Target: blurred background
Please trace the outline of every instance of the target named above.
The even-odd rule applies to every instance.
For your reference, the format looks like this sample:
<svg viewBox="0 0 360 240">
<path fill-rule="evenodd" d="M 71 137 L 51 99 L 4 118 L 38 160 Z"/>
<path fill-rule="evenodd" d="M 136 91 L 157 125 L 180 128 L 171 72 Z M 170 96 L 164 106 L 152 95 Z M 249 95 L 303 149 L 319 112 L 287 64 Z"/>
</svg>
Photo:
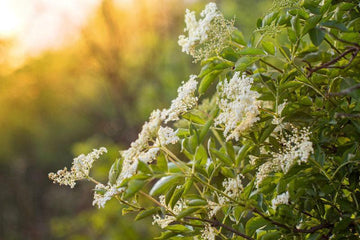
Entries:
<svg viewBox="0 0 360 240">
<path fill-rule="evenodd" d="M 75 156 L 101 146 L 107 146 L 111 152 L 95 164 L 93 175 L 106 183 L 108 170 L 120 149 L 124 149 L 136 138 L 137 134 L 153 109 L 167 107 L 175 96 L 177 87 L 193 73 L 198 73 L 200 67 L 191 63 L 192 59 L 183 53 L 177 43 L 178 35 L 182 34 L 184 26 L 184 13 L 186 8 L 200 12 L 209 1 L 180 0 L 0 0 L 0 192 L 0 239 L 143 239 L 153 239 L 160 229 L 151 225 L 151 219 L 133 223 L 134 214 L 122 216 L 122 209 L 116 201 L 110 201 L 103 210 L 92 207 L 92 183 L 81 182 L 73 189 L 53 184 L 48 180 L 47 173 L 70 165 Z M 236 19 L 235 25 L 247 36 L 254 30 L 257 18 L 262 16 L 271 5 L 271 0 L 222 0 L 216 2 L 226 17 Z"/>
</svg>

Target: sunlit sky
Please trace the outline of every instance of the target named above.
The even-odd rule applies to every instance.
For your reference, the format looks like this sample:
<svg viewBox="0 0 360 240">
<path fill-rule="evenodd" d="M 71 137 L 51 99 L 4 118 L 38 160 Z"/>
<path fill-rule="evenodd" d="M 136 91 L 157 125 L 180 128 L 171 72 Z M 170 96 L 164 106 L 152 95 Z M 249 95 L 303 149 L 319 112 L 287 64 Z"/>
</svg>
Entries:
<svg viewBox="0 0 360 240">
<path fill-rule="evenodd" d="M 56 48 L 75 39 L 79 33 L 79 29 L 85 24 L 87 19 L 95 10 L 101 2 L 101 0 L 0 0 L 0 40 L 11 40 L 15 45 L 13 54 L 17 56 L 36 55 L 46 50 Z M 133 0 L 117 0 L 115 1 L 123 6 L 131 4 Z"/>
</svg>

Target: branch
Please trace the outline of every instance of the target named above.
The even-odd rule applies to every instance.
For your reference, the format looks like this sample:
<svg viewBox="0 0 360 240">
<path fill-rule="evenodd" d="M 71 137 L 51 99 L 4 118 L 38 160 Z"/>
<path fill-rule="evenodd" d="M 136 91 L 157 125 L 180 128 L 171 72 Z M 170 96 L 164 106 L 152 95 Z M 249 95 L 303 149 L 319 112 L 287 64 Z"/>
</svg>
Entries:
<svg viewBox="0 0 360 240">
<path fill-rule="evenodd" d="M 255 240 L 255 239 L 238 231 L 235 229 L 224 224 L 220 222 L 216 219 L 213 220 L 203 219 L 195 217 L 184 217 L 184 219 L 192 220 L 196 220 L 208 223 L 210 223 L 212 227 L 219 227 L 219 226 L 237 235 L 249 240 Z"/>
<path fill-rule="evenodd" d="M 335 113 L 335 118 L 360 118 L 360 114 L 356 114 L 342 113 Z"/>
<path fill-rule="evenodd" d="M 313 233 L 317 231 L 325 228 L 329 228 L 333 227 L 333 225 L 329 223 L 324 223 L 313 227 L 309 229 L 301 229 L 293 228 L 294 232 L 301 233 Z"/>
<path fill-rule="evenodd" d="M 309 71 L 307 75 L 308 78 L 312 76 L 313 73 L 321 69 L 326 68 L 336 68 L 343 69 L 349 66 L 360 51 L 360 47 L 354 46 L 356 47 L 351 47 L 347 50 L 330 61 L 322 64 L 318 66 L 312 68 L 311 66 L 306 68 Z M 346 55 L 350 54 L 351 52 L 352 56 L 348 63 L 349 64 L 347 64 L 343 66 L 331 66 L 333 65 L 339 61 L 340 59 L 345 58 Z"/>
<path fill-rule="evenodd" d="M 330 96 L 344 96 L 349 94 L 354 91 L 358 89 L 360 89 L 360 84 L 357 84 L 349 88 L 343 90 L 339 92 L 331 93 L 327 94 Z"/>
</svg>

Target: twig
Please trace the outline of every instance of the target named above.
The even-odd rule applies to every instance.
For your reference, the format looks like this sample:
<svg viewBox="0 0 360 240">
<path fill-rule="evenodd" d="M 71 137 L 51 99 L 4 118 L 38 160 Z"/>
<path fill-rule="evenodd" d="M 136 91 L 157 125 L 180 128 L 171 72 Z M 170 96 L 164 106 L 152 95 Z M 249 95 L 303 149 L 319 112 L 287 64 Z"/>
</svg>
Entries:
<svg viewBox="0 0 360 240">
<path fill-rule="evenodd" d="M 219 226 L 237 235 L 249 240 L 255 240 L 255 239 L 249 236 L 242 233 L 231 227 L 220 222 L 216 219 L 212 220 L 207 219 L 203 219 L 195 217 L 184 217 L 184 219 L 192 220 L 196 220 L 208 223 L 210 223 L 212 227 L 219 227 Z"/>
<path fill-rule="evenodd" d="M 344 96 L 349 94 L 354 91 L 358 89 L 360 89 L 360 84 L 357 84 L 349 88 L 343 90 L 339 92 L 330 93 L 327 95 L 332 96 Z"/>
<path fill-rule="evenodd" d="M 338 68 L 342 69 L 348 67 L 352 62 L 356 56 L 359 52 L 360 51 L 360 47 L 350 47 L 350 48 L 330 61 L 322 64 L 318 66 L 312 68 L 310 67 L 305 68 L 309 71 L 307 75 L 308 78 L 312 76 L 313 73 L 321 69 L 326 68 Z M 348 64 L 344 66 L 331 66 L 336 63 L 342 58 L 351 53 L 352 53 L 352 58 L 350 59 Z"/>
<path fill-rule="evenodd" d="M 360 118 L 360 114 L 356 114 L 340 113 L 335 113 L 335 118 Z"/>
<path fill-rule="evenodd" d="M 261 59 L 258 60 L 261 62 L 262 62 L 267 65 L 271 67 L 281 73 L 283 73 L 283 71 L 275 66 Z"/>
</svg>

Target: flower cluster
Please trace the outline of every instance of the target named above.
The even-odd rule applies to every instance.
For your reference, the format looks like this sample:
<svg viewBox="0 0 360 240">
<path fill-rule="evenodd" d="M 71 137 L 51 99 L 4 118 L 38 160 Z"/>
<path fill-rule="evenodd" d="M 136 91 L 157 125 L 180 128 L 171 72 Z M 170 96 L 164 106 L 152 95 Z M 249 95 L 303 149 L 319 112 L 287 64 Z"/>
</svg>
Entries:
<svg viewBox="0 0 360 240">
<path fill-rule="evenodd" d="M 100 183 L 98 183 L 95 187 L 94 192 L 94 196 L 93 205 L 97 205 L 99 208 L 103 208 L 105 205 L 107 201 L 108 201 L 114 196 L 120 193 L 121 193 L 122 189 L 114 186 L 112 186 L 109 184 L 106 186 Z"/>
<path fill-rule="evenodd" d="M 229 197 L 222 196 L 218 196 L 218 203 L 208 200 L 208 206 L 210 210 L 208 214 L 210 218 L 212 217 L 229 201 L 228 197 L 236 199 L 239 195 L 243 189 L 242 181 L 241 180 L 244 176 L 240 174 L 235 177 L 237 178 L 228 178 L 224 180 L 222 184 L 225 189 L 223 192 Z"/>
<path fill-rule="evenodd" d="M 219 11 L 215 3 L 208 3 L 200 15 L 202 17 L 198 22 L 196 19 L 195 12 L 191 12 L 190 10 L 186 9 L 185 20 L 186 27 L 183 31 L 188 32 L 188 37 L 180 34 L 178 44 L 182 47 L 182 51 L 193 56 L 195 62 L 208 57 L 212 54 L 221 52 L 225 47 L 227 42 L 230 38 L 233 30 L 233 23 L 226 20 L 223 15 Z"/>
<path fill-rule="evenodd" d="M 55 183 L 57 183 L 61 185 L 67 185 L 71 187 L 72 188 L 76 185 L 76 181 L 84 179 L 86 179 L 89 175 L 90 170 L 95 160 L 97 160 L 102 154 L 107 152 L 107 149 L 103 147 L 99 148 L 101 149 L 95 149 L 90 153 L 87 155 L 82 154 L 77 157 L 73 160 L 73 164 L 69 172 L 66 167 L 63 169 L 56 172 L 58 173 L 49 173 L 49 178 Z"/>
<path fill-rule="evenodd" d="M 288 191 L 279 195 L 275 198 L 272 201 L 272 208 L 275 209 L 276 209 L 277 206 L 281 204 L 287 204 L 285 205 L 289 204 L 289 193 Z"/>
<path fill-rule="evenodd" d="M 211 240 L 215 240 L 217 234 L 215 230 L 215 228 L 214 228 L 209 224 L 205 224 L 205 228 L 200 232 L 202 232 L 202 236 L 201 234 L 202 239 Z"/>
<path fill-rule="evenodd" d="M 198 99 L 195 95 L 195 94 L 197 87 L 198 82 L 196 80 L 197 76 L 195 75 L 191 75 L 188 81 L 178 88 L 178 95 L 176 99 L 172 100 L 172 102 L 170 108 L 165 111 L 166 116 L 165 123 L 169 122 L 170 121 L 174 121 L 179 120 L 179 116 L 195 106 L 197 103 Z"/>
<path fill-rule="evenodd" d="M 164 194 L 163 196 L 162 194 L 159 198 L 161 205 L 166 207 L 169 211 L 175 215 L 178 215 L 183 209 L 187 207 L 186 203 L 181 199 L 177 202 L 173 208 L 170 208 L 172 207 L 166 205 L 165 198 Z M 176 217 L 172 215 L 164 215 L 163 217 L 158 214 L 153 216 L 153 225 L 156 224 L 163 228 L 167 227 L 169 224 L 175 221 L 176 221 Z"/>
<path fill-rule="evenodd" d="M 241 72 L 236 72 L 229 82 L 226 80 L 218 85 L 219 98 L 218 103 L 221 112 L 215 120 L 215 124 L 218 125 L 224 124 L 224 135 L 227 141 L 234 139 L 238 141 L 242 133 L 250 128 L 255 122 L 259 120 L 259 109 L 258 111 L 259 102 L 257 99 L 260 95 L 255 91 L 251 90 L 253 78 L 247 77 L 244 73 L 240 76 Z"/>
<path fill-rule="evenodd" d="M 285 173 L 289 171 L 290 167 L 294 165 L 295 163 L 299 164 L 307 162 L 308 159 L 312 153 L 314 153 L 313 147 L 310 138 L 311 133 L 308 128 L 304 128 L 300 131 L 296 128 L 292 126 L 292 135 L 285 134 L 280 140 L 280 142 L 284 147 L 277 153 L 273 153 L 269 154 L 274 157 L 263 164 L 258 168 L 257 177 L 257 183 L 258 185 L 267 177 L 269 173 L 274 172 L 281 171 Z"/>
</svg>

